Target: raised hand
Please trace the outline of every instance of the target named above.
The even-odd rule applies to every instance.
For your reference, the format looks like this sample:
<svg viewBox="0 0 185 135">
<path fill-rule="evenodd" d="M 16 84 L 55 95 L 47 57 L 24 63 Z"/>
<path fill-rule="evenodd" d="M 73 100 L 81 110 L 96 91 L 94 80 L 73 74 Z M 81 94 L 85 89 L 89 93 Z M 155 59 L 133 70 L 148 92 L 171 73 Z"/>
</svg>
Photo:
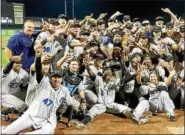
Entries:
<svg viewBox="0 0 185 135">
<path fill-rule="evenodd" d="M 166 13 L 170 13 L 172 11 L 168 8 L 164 8 L 166 9 L 161 8 L 162 11 Z"/>
<path fill-rule="evenodd" d="M 39 49 L 37 49 L 36 52 L 36 57 L 41 57 L 43 53 L 43 49 L 41 48 Z"/>
<path fill-rule="evenodd" d="M 90 20 L 88 19 L 92 18 L 93 14 L 92 12 L 90 16 L 86 16 L 85 19 L 86 20 Z"/>
<path fill-rule="evenodd" d="M 108 13 L 103 13 L 101 14 L 100 15 L 98 19 L 100 19 L 98 20 L 105 18 L 105 17 L 107 14 Z"/>
</svg>

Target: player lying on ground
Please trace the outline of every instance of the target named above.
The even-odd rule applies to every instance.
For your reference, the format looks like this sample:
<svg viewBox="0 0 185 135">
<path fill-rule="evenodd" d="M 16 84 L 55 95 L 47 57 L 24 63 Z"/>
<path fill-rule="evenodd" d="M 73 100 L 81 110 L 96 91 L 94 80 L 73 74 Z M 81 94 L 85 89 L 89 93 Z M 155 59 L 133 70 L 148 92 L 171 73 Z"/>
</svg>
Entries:
<svg viewBox="0 0 185 135">
<path fill-rule="evenodd" d="M 38 100 L 34 100 L 31 104 L 26 112 L 18 119 L 11 124 L 6 127 L 2 129 L 2 133 L 5 134 L 16 134 L 27 128 L 33 127 L 35 130 L 31 132 L 28 133 L 30 134 L 54 134 L 57 122 L 56 117 L 56 111 L 61 104 L 66 104 L 70 105 L 71 99 L 68 91 L 67 88 L 61 85 L 62 79 L 60 72 L 55 71 L 50 74 L 50 78 L 48 81 L 48 77 L 43 75 L 41 70 L 42 70 L 41 60 L 42 50 L 37 50 L 36 53 L 36 78 L 38 83 L 37 90 L 38 94 L 36 95 Z"/>
</svg>

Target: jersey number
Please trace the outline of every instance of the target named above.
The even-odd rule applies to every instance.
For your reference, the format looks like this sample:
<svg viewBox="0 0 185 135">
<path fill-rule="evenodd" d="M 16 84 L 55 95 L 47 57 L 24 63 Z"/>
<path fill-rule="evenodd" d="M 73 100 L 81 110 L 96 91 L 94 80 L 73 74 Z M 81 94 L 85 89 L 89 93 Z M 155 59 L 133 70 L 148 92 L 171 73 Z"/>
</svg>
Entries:
<svg viewBox="0 0 185 135">
<path fill-rule="evenodd" d="M 51 106 L 49 105 L 53 104 L 53 101 L 48 98 L 44 99 L 43 101 L 46 106 Z"/>
<path fill-rule="evenodd" d="M 13 81 L 13 83 L 12 81 L 9 85 L 10 88 L 14 88 L 14 89 L 18 87 L 19 84 L 18 83 Z"/>
<path fill-rule="evenodd" d="M 44 47 L 44 52 L 50 52 L 50 47 Z"/>
</svg>

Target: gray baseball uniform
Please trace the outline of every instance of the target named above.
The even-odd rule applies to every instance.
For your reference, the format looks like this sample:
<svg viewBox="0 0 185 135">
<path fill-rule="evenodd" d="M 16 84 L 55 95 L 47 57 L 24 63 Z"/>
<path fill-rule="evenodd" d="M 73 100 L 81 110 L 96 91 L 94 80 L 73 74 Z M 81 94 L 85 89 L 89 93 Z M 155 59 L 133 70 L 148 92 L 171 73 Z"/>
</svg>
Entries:
<svg viewBox="0 0 185 135">
<path fill-rule="evenodd" d="M 85 93 L 85 97 L 87 101 L 87 104 L 92 105 L 96 103 L 98 99 L 96 94 L 98 93 L 95 93 L 95 85 L 94 81 L 92 81 L 89 77 L 89 75 L 86 68 L 83 74 L 83 82 Z M 97 75 L 98 71 L 94 65 L 90 65 L 89 67 L 94 74 Z"/>
<path fill-rule="evenodd" d="M 133 116 L 137 119 L 135 120 L 139 120 L 142 115 L 144 112 L 149 110 L 153 112 L 163 112 L 167 111 L 167 114 L 171 116 L 174 116 L 174 108 L 175 108 L 172 100 L 171 100 L 167 91 L 167 87 L 165 83 L 163 82 L 159 82 L 156 87 L 157 88 L 152 88 L 148 86 L 147 86 L 150 96 L 148 101 L 145 100 L 141 101 L 135 109 L 133 113 Z"/>
<path fill-rule="evenodd" d="M 28 73 L 23 69 L 21 69 L 19 73 L 17 73 L 12 69 L 8 74 L 4 74 L 2 68 L 2 106 L 7 107 L 12 107 L 16 109 L 16 110 L 21 112 L 23 110 L 26 108 L 26 105 L 23 100 L 25 99 L 25 96 L 22 94 L 21 89 L 22 89 L 21 86 L 25 86 L 28 85 L 29 77 Z"/>
<path fill-rule="evenodd" d="M 44 46 L 44 52 L 55 54 L 60 50 L 65 49 L 63 48 L 62 47 L 58 41 L 55 40 L 51 42 L 47 42 Z M 41 32 L 38 36 L 35 42 L 35 44 L 44 40 L 50 37 L 50 33 L 47 31 L 45 32 Z"/>
<path fill-rule="evenodd" d="M 61 85 L 59 89 L 53 89 L 47 77 L 44 76 L 41 81 L 38 85 L 36 91 L 35 99 L 30 105 L 28 109 L 20 118 L 15 121 L 10 125 L 5 128 L 2 132 L 4 134 L 14 134 L 18 133 L 23 130 L 30 127 L 34 127 L 35 131 L 29 133 L 32 134 L 32 133 L 37 134 L 41 133 L 44 134 L 53 134 L 56 127 L 57 122 L 56 119 L 56 111 L 61 104 L 67 103 L 69 106 L 71 103 L 71 98 L 67 89 L 67 88 Z M 21 123 L 25 123 L 26 120 L 26 124 L 23 124 Z"/>
<path fill-rule="evenodd" d="M 149 81 L 149 76 L 151 71 L 155 71 L 154 70 L 144 69 L 141 71 L 141 76 L 143 85 L 141 85 L 139 89 L 140 93 L 144 96 L 144 95 L 148 95 L 149 91 L 148 93 L 148 89 L 147 86 L 148 88 L 147 84 Z M 157 66 L 155 70 L 158 74 L 159 76 L 162 80 L 160 81 L 164 81 L 166 79 L 165 75 L 165 71 L 163 67 L 159 66 Z"/>
<path fill-rule="evenodd" d="M 109 112 L 116 113 L 124 113 L 124 112 L 129 110 L 131 108 L 128 108 L 128 107 L 114 102 L 115 98 L 115 94 L 118 89 L 119 80 L 114 79 L 110 82 L 107 83 L 103 81 L 102 77 L 96 75 L 95 84 L 98 95 L 98 103 L 96 104 L 89 110 L 87 115 L 88 115 L 93 119 L 95 115 L 101 114 L 107 111 Z"/>
</svg>

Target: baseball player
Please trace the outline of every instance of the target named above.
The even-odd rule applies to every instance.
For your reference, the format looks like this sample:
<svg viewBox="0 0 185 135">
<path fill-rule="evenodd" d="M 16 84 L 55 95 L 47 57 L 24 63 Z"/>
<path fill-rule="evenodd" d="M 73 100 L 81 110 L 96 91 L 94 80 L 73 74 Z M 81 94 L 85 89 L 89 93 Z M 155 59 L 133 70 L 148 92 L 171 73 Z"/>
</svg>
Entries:
<svg viewBox="0 0 185 135">
<path fill-rule="evenodd" d="M 181 105 L 180 110 L 184 110 L 185 106 L 184 103 L 185 105 L 184 100 L 184 93 L 185 89 L 184 76 L 184 68 L 180 73 L 177 81 L 176 84 L 178 88 L 179 90 L 180 88 L 181 94 Z"/>
<path fill-rule="evenodd" d="M 118 104 L 114 102 L 115 98 L 115 94 L 117 90 L 118 91 L 119 84 L 119 80 L 114 78 L 112 72 L 109 68 L 108 70 L 105 70 L 104 73 L 103 77 L 97 76 L 99 75 L 92 76 L 92 79 L 95 79 L 95 84 L 96 90 L 98 94 L 98 100 L 97 104 L 96 104 L 90 109 L 85 117 L 81 122 L 77 122 L 77 128 L 81 129 L 84 128 L 87 123 L 91 122 L 93 118 L 97 115 L 101 114 L 107 111 L 109 112 L 116 113 L 121 113 L 125 114 L 126 112 L 132 110 L 128 107 L 120 104 Z"/>
<path fill-rule="evenodd" d="M 38 83 L 37 83 L 35 71 L 35 64 L 36 63 L 32 64 L 31 68 L 30 79 L 27 91 L 27 93 L 25 101 L 26 105 L 29 106 L 35 99 L 36 101 L 35 97 L 37 94 L 37 87 Z M 53 57 L 50 57 L 52 56 L 48 54 L 44 54 L 44 56 L 43 54 L 41 58 L 42 68 L 42 72 L 45 77 L 48 77 L 48 81 L 49 79 L 48 75 L 50 70 Z"/>
<path fill-rule="evenodd" d="M 26 105 L 24 102 L 25 96 L 25 92 L 27 88 L 29 79 L 29 76 L 27 72 L 23 69 L 22 70 L 21 56 L 13 56 L 11 61 L 7 64 L 7 66 L 3 68 L 1 72 L 2 72 L 2 106 L 7 107 L 9 108 L 7 110 L 3 110 L 2 113 L 4 115 L 8 115 L 8 113 L 15 112 L 21 112 L 26 109 Z"/>
<path fill-rule="evenodd" d="M 158 79 L 158 78 L 155 72 L 151 72 L 150 75 L 150 84 L 148 86 L 149 95 L 149 99 L 147 103 L 146 100 L 144 102 L 140 102 L 134 111 L 130 118 L 132 118 L 133 121 L 139 123 L 139 124 L 143 124 L 147 122 L 148 121 L 143 121 L 141 122 L 139 121 L 141 117 L 144 112 L 149 110 L 154 113 L 157 112 L 165 112 L 166 110 L 168 117 L 169 115 L 169 121 L 173 121 L 172 122 L 176 121 L 174 110 L 174 108 L 175 108 L 172 100 L 171 100 L 167 91 L 168 91 L 168 89 L 167 85 L 163 82 L 159 82 Z"/>
<path fill-rule="evenodd" d="M 84 90 L 84 86 L 82 82 L 83 78 L 83 76 L 78 72 L 80 68 L 80 63 L 78 59 L 71 59 L 69 62 L 68 67 L 69 68 L 65 67 L 62 70 L 62 74 L 63 78 L 62 85 L 67 87 L 71 97 L 72 97 L 72 104 L 71 102 L 72 107 L 69 107 L 71 112 L 71 113 L 68 114 L 68 127 L 72 118 L 73 110 L 78 114 L 79 114 L 86 111 L 86 102 Z M 61 106 L 58 110 L 57 112 L 58 120 L 59 120 L 63 113 L 63 108 L 65 108 Z M 63 57 L 57 62 L 58 69 L 61 69 L 58 67 L 61 67 L 64 62 L 66 58 L 64 60 Z"/>
<path fill-rule="evenodd" d="M 37 89 L 36 92 L 37 92 L 35 97 L 38 100 L 34 100 L 31 104 L 28 109 L 21 117 L 5 128 L 3 128 L 2 133 L 5 134 L 16 134 L 23 130 L 27 128 L 33 127 L 35 130 L 31 132 L 28 133 L 31 134 L 54 134 L 57 122 L 56 119 L 56 111 L 58 107 L 62 104 L 66 104 L 70 105 L 71 101 L 70 102 L 71 99 L 68 91 L 67 88 L 61 85 L 62 79 L 61 73 L 57 71 L 52 72 L 50 75 L 50 79 L 49 81 L 47 77 L 42 74 L 41 55 L 42 54 L 40 50 L 37 50 L 36 55 L 36 79 L 38 83 Z"/>
<path fill-rule="evenodd" d="M 91 79 L 91 76 L 95 74 L 95 75 L 99 74 L 99 75 L 103 73 L 103 62 L 104 56 L 100 54 L 98 55 L 97 55 L 95 60 L 94 60 L 92 64 L 91 63 L 90 58 L 87 58 L 88 59 L 87 61 L 85 60 L 86 58 L 84 58 L 83 63 L 85 65 L 85 69 L 83 74 L 84 80 L 83 78 L 83 83 L 85 91 L 85 95 L 87 102 L 88 105 L 90 106 L 94 105 L 97 101 L 98 100 L 97 95 L 95 88 L 95 84 L 94 80 Z"/>
</svg>

